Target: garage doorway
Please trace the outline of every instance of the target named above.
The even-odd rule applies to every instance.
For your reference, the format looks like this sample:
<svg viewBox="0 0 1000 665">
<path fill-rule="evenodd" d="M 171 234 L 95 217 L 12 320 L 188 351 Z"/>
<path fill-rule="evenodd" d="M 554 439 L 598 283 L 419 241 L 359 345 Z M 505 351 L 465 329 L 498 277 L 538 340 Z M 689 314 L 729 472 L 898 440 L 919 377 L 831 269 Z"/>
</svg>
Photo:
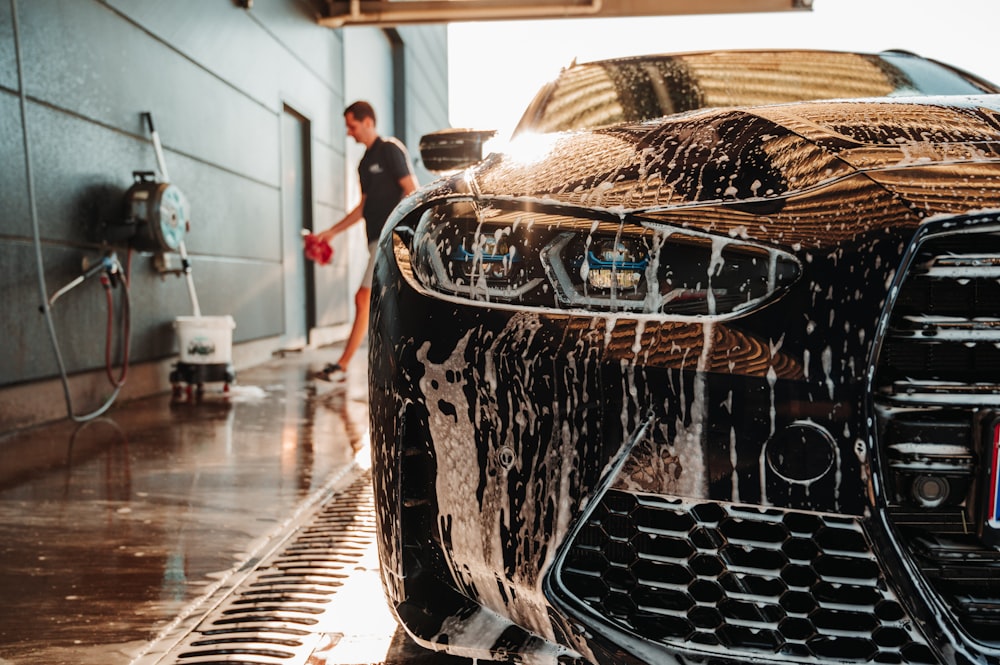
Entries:
<svg viewBox="0 0 1000 665">
<path fill-rule="evenodd" d="M 284 286 L 284 332 L 281 345 L 283 350 L 300 350 L 309 344 L 309 331 L 316 326 L 315 291 L 313 267 L 307 264 L 302 247 L 302 230 L 313 230 L 312 208 L 311 127 L 309 119 L 285 104 L 281 116 L 281 164 L 282 242 L 283 252 L 282 259 Z"/>
</svg>

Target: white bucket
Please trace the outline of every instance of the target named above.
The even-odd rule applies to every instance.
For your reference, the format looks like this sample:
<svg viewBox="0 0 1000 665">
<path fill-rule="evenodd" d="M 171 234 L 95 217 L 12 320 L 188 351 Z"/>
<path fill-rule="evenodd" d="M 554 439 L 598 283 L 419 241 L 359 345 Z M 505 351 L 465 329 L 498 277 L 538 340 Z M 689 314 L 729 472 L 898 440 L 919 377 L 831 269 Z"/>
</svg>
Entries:
<svg viewBox="0 0 1000 665">
<path fill-rule="evenodd" d="M 236 327 L 232 316 L 225 316 L 180 316 L 175 319 L 174 325 L 178 332 L 180 362 L 191 364 L 231 364 L 232 346 L 232 330 Z"/>
</svg>

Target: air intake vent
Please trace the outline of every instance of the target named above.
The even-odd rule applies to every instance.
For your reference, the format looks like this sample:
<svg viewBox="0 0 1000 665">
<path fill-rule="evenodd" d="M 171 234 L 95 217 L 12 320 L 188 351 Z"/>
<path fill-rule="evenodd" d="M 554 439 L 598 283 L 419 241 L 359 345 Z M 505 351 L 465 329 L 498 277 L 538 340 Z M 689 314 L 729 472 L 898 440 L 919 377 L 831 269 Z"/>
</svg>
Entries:
<svg viewBox="0 0 1000 665">
<path fill-rule="evenodd" d="M 1000 225 L 994 217 L 957 219 L 923 226 L 918 234 L 889 315 L 875 374 L 875 402 L 878 419 L 878 451 L 888 513 L 903 541 L 898 544 L 902 555 L 910 560 L 973 640 L 997 646 L 1000 632 L 1000 555 L 983 540 L 990 530 L 986 523 L 983 504 L 989 477 L 992 439 L 983 435 L 1000 412 Z"/>
<path fill-rule="evenodd" d="M 584 606 L 620 630 L 653 639 L 667 646 L 703 652 L 723 652 L 735 658 L 779 657 L 790 662 L 891 663 L 932 663 L 936 661 L 882 576 L 865 533 L 855 519 L 843 516 L 711 503 L 686 503 L 664 497 L 611 490 L 604 496 L 577 535 L 558 572 L 559 586 L 575 606 Z"/>
</svg>

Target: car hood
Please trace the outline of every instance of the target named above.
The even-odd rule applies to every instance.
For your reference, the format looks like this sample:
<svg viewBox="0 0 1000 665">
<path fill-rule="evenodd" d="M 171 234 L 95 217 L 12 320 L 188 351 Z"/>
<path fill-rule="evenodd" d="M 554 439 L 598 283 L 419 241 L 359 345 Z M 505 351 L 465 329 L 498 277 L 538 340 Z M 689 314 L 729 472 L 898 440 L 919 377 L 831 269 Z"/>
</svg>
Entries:
<svg viewBox="0 0 1000 665">
<path fill-rule="evenodd" d="M 899 171 L 948 164 L 946 176 L 959 180 L 972 170 L 1000 159 L 1000 95 L 955 98 L 885 99 L 814 102 L 757 107 L 709 109 L 639 124 L 625 124 L 590 131 L 519 137 L 504 154 L 494 154 L 463 177 L 482 196 L 531 198 L 566 204 L 630 211 L 708 204 L 777 205 L 794 194 L 861 173 L 906 198 L 906 184 L 899 184 Z"/>
</svg>

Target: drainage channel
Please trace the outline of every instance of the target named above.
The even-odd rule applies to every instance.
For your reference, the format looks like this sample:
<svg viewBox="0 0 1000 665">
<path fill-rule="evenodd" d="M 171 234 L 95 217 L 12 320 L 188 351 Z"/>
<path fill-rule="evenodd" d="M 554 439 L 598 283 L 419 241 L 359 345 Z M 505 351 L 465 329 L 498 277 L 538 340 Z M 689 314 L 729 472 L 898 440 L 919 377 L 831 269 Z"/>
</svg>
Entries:
<svg viewBox="0 0 1000 665">
<path fill-rule="evenodd" d="M 248 665 L 293 665 L 305 662 L 333 627 L 328 619 L 335 598 L 361 560 L 375 556 L 374 508 L 370 472 L 364 470 L 349 484 L 326 500 L 313 517 L 302 522 L 274 552 L 268 555 L 188 632 L 156 661 L 157 665 L 216 665 L 222 663 Z"/>
</svg>

